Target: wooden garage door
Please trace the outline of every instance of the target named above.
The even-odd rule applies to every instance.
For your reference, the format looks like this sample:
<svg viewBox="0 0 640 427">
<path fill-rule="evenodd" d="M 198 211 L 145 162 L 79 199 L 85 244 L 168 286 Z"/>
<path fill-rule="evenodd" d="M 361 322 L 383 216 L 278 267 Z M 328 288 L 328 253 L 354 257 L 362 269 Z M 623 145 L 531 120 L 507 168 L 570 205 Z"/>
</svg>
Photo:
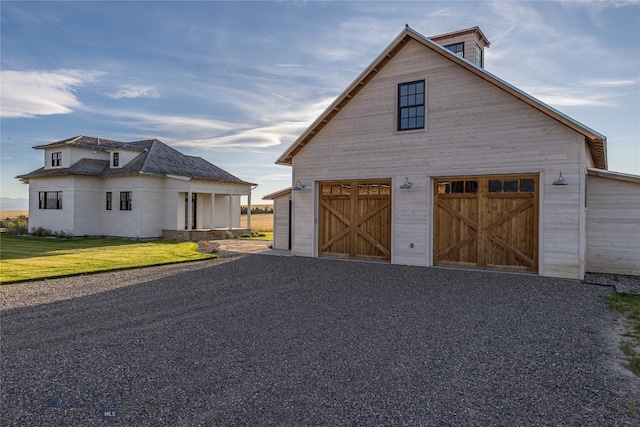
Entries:
<svg viewBox="0 0 640 427">
<path fill-rule="evenodd" d="M 319 205 L 319 256 L 389 261 L 390 257 L 391 227 L 391 201 L 390 180 L 377 180 L 373 181 L 360 181 L 326 182 L 320 183 Z"/>
<path fill-rule="evenodd" d="M 538 272 L 538 175 L 519 175 L 517 176 L 497 176 L 446 178 L 435 179 L 434 252 L 434 264 L 439 265 L 530 272 Z"/>
</svg>

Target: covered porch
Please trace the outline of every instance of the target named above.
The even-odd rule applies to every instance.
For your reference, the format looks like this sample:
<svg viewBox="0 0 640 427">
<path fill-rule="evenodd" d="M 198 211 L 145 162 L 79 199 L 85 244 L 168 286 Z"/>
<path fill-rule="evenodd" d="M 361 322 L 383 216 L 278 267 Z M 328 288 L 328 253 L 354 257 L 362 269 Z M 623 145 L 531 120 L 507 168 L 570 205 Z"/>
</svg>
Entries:
<svg viewBox="0 0 640 427">
<path fill-rule="evenodd" d="M 162 235 L 163 239 L 188 241 L 222 239 L 232 236 L 247 234 L 251 232 L 251 195 L 250 191 L 227 192 L 181 191 L 177 193 L 175 221 L 175 228 L 163 230 Z M 247 196 L 248 211 L 246 228 L 240 226 L 241 196 Z"/>
</svg>

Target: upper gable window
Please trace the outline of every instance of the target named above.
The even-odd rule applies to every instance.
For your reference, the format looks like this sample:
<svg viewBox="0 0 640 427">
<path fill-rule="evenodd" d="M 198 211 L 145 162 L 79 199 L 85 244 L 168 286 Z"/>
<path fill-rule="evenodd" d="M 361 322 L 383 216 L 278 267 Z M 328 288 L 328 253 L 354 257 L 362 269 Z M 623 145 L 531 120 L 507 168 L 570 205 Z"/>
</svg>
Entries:
<svg viewBox="0 0 640 427">
<path fill-rule="evenodd" d="M 448 49 L 454 53 L 464 58 L 464 42 L 460 42 L 462 43 L 457 43 L 444 46 L 444 47 Z"/>
<path fill-rule="evenodd" d="M 119 152 L 114 152 L 113 155 L 113 167 L 119 167 Z"/>
<path fill-rule="evenodd" d="M 425 117 L 425 80 L 406 83 L 398 84 L 398 130 L 424 129 Z"/>
<path fill-rule="evenodd" d="M 62 153 L 60 152 L 53 152 L 52 155 L 51 166 L 53 167 L 57 167 L 61 166 L 61 161 Z"/>
</svg>

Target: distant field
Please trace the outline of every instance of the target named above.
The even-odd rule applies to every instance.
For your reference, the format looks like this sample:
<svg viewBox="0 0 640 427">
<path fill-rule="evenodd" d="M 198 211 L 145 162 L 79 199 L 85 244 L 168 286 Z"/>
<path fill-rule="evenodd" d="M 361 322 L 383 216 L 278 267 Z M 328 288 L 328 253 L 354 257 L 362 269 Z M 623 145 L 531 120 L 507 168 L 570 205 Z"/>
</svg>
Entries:
<svg viewBox="0 0 640 427">
<path fill-rule="evenodd" d="M 262 232 L 273 232 L 273 214 L 253 214 L 251 217 L 252 230 Z M 28 216 L 28 211 L 6 211 L 0 213 L 0 219 L 12 218 L 16 218 L 21 215 Z M 246 215 L 241 215 L 241 227 L 246 227 Z"/>
<path fill-rule="evenodd" d="M 6 211 L 0 212 L 0 220 L 3 219 L 12 218 L 16 218 L 22 215 L 27 216 L 28 216 L 28 210 L 21 210 L 19 211 Z"/>
<path fill-rule="evenodd" d="M 273 232 L 273 214 L 251 214 L 251 228 L 253 231 L 264 232 Z M 247 215 L 241 215 L 241 227 L 246 228 L 247 220 Z"/>
</svg>

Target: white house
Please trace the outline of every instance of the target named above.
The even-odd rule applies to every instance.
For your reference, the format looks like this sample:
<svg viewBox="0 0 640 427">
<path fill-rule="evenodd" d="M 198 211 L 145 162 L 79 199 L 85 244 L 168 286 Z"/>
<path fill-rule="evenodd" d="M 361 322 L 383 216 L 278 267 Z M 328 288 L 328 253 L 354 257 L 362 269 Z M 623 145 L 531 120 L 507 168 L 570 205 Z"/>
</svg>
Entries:
<svg viewBox="0 0 640 427">
<path fill-rule="evenodd" d="M 49 230 L 71 232 L 74 236 L 97 235 L 142 238 L 157 238 L 167 234 L 181 238 L 190 238 L 183 231 L 220 229 L 242 232 L 247 230 L 240 230 L 240 196 L 247 196 L 250 206 L 253 183 L 245 182 L 201 158 L 185 155 L 156 139 L 126 143 L 85 136 L 77 137 L 33 147 L 44 151 L 44 167 L 17 177 L 29 186 L 29 230 L 41 227 Z"/>
<path fill-rule="evenodd" d="M 276 163 L 292 166 L 292 188 L 267 196 L 283 206 L 275 208 L 276 247 L 290 246 L 293 256 L 352 258 L 421 266 L 442 266 L 527 272 L 546 276 L 581 279 L 587 270 L 640 275 L 640 177 L 607 172 L 606 137 L 541 102 L 484 70 L 484 50 L 490 43 L 478 27 L 428 38 L 407 27 L 278 159 Z M 292 198 L 290 213 L 285 204 Z M 290 227 L 281 224 L 290 217 Z"/>
</svg>

